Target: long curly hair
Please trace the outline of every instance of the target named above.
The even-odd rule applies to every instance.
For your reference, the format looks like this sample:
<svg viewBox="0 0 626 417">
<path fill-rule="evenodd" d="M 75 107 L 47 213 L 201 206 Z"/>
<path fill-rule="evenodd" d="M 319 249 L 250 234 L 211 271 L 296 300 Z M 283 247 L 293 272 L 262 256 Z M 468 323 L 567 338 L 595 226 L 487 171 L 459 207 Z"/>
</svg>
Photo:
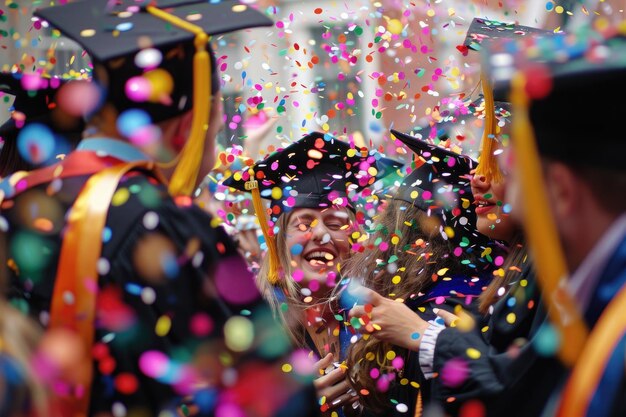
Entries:
<svg viewBox="0 0 626 417">
<path fill-rule="evenodd" d="M 471 276 L 474 271 L 460 263 L 460 259 L 453 255 L 451 243 L 444 236 L 444 227 L 439 216 L 432 216 L 408 203 L 398 200 L 390 200 L 383 213 L 378 218 L 370 239 L 371 244 L 362 252 L 352 256 L 344 266 L 343 273 L 347 278 L 362 280 L 363 285 L 374 290 L 385 297 L 407 300 L 428 290 L 440 277 L 438 272 L 447 267 L 446 276 L 460 275 Z M 385 392 L 389 382 L 395 378 L 396 369 L 392 365 L 387 353 L 393 350 L 396 356 L 406 355 L 405 350 L 366 335 L 350 346 L 347 356 L 348 380 L 360 397 L 360 401 L 363 406 L 376 412 L 381 412 L 391 406 Z M 375 367 L 381 376 L 374 380 L 370 374 Z"/>
</svg>

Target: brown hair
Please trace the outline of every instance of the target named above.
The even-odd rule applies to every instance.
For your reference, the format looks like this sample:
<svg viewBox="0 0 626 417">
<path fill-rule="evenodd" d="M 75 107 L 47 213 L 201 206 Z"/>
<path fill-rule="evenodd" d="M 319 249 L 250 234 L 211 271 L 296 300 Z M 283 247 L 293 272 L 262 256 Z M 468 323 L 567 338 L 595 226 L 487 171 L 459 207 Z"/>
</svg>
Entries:
<svg viewBox="0 0 626 417">
<path fill-rule="evenodd" d="M 307 347 L 306 340 L 306 329 L 304 321 L 304 309 L 313 306 L 303 302 L 301 295 L 301 286 L 291 278 L 294 266 L 290 255 L 291 251 L 286 244 L 286 234 L 287 226 L 294 211 L 280 215 L 274 227 L 279 230 L 274 237 L 281 268 L 279 281 L 277 285 L 270 284 L 268 279 L 269 271 L 269 260 L 267 256 L 263 257 L 256 279 L 257 286 L 273 311 L 275 317 L 280 318 L 292 342 L 299 347 Z M 349 219 L 349 230 L 357 229 L 355 214 L 348 209 Z M 333 297 L 319 300 L 315 304 L 326 304 L 330 309 Z M 337 264 L 338 271 L 342 268 L 342 264 Z"/>
<path fill-rule="evenodd" d="M 390 248 L 386 251 L 381 249 L 380 244 L 368 246 L 366 250 L 350 258 L 343 269 L 344 276 L 353 279 L 363 279 L 363 285 L 376 291 L 386 297 L 405 300 L 418 293 L 426 291 L 438 277 L 437 272 L 443 268 L 449 268 L 449 274 L 470 274 L 471 270 L 461 264 L 459 259 L 452 255 L 452 246 L 442 235 L 442 223 L 438 217 L 428 215 L 424 212 L 405 202 L 397 200 L 391 200 L 379 218 L 370 241 L 375 243 L 379 239 L 388 243 Z M 369 374 L 373 368 L 378 367 L 381 374 L 387 374 L 393 377 L 395 371 L 386 355 L 390 350 L 394 350 L 396 356 L 404 355 L 405 351 L 373 337 L 363 337 L 350 346 L 347 356 L 349 382 L 360 396 L 360 402 L 367 408 L 377 411 L 383 411 L 389 404 L 385 393 L 376 388 L 376 383 Z M 394 267 L 385 266 L 387 260 L 391 256 L 396 256 L 397 260 Z M 392 280 L 396 276 L 400 276 L 400 281 Z"/>
<path fill-rule="evenodd" d="M 478 299 L 479 304 L 478 309 L 481 314 L 487 314 L 491 306 L 501 298 L 508 290 L 508 286 L 515 281 L 521 274 L 528 259 L 527 251 L 522 232 L 518 230 L 508 246 L 510 248 L 503 266 L 499 269 L 494 271 L 493 279 Z"/>
</svg>

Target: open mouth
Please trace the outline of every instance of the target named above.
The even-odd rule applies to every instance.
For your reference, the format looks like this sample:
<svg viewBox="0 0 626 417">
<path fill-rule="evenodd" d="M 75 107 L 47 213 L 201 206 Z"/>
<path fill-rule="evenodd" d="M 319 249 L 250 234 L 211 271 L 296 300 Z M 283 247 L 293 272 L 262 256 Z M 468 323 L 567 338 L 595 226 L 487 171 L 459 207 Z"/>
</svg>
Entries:
<svg viewBox="0 0 626 417">
<path fill-rule="evenodd" d="M 497 205 L 487 200 L 478 198 L 473 202 L 476 206 L 475 212 L 478 215 L 486 213 L 492 210 Z"/>
<path fill-rule="evenodd" d="M 308 263 L 314 266 L 322 265 L 326 266 L 327 265 L 332 264 L 337 255 L 336 253 L 328 249 L 320 248 L 316 248 L 306 253 L 303 257 Z"/>
</svg>

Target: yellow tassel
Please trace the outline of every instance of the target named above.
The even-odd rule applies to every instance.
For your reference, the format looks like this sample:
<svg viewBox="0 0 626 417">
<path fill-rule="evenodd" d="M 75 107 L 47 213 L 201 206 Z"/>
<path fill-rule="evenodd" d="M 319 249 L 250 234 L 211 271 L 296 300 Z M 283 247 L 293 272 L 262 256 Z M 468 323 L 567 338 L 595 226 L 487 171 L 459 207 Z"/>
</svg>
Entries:
<svg viewBox="0 0 626 417">
<path fill-rule="evenodd" d="M 581 318 L 580 312 L 567 291 L 559 284 L 561 279 L 566 276 L 567 270 L 556 227 L 552 218 L 547 196 L 543 184 L 542 171 L 534 138 L 528 115 L 528 99 L 524 91 L 525 77 L 519 73 L 513 80 L 511 99 L 513 106 L 513 142 L 516 158 L 516 169 L 523 172 L 516 173 L 521 183 L 521 193 L 526 203 L 523 211 L 526 236 L 534 257 L 538 280 L 542 288 L 543 298 L 548 304 L 548 310 L 551 321 L 557 328 L 561 337 L 559 356 L 564 365 L 572 366 L 580 354 L 587 338 L 587 329 Z"/>
<path fill-rule="evenodd" d="M 487 182 L 499 183 L 503 181 L 503 177 L 495 157 L 493 154 L 496 142 L 495 138 L 496 128 L 495 107 L 493 95 L 493 90 L 484 72 L 481 76 L 481 82 L 483 90 L 485 113 L 485 120 L 482 141 L 482 146 L 479 163 L 476 168 L 476 174 L 485 177 Z"/>
<path fill-rule="evenodd" d="M 265 239 L 268 250 L 266 256 L 269 256 L 269 267 L 268 280 L 271 285 L 277 285 L 279 278 L 279 274 L 280 264 L 274 238 L 270 233 L 265 208 L 261 198 L 257 180 L 255 178 L 254 171 L 251 167 L 249 170 L 250 179 L 245 184 L 246 190 L 251 191 L 253 204 L 261 229 Z"/>
<path fill-rule="evenodd" d="M 209 38 L 202 28 L 192 24 L 178 17 L 152 6 L 148 6 L 147 11 L 157 17 L 196 35 L 194 42 L 196 50 L 193 62 L 193 120 L 190 134 L 180 154 L 168 188 L 171 195 L 177 196 L 182 195 L 190 196 L 195 189 L 200 168 L 204 153 L 204 147 L 211 106 L 211 74 L 210 57 L 206 48 Z"/>
<path fill-rule="evenodd" d="M 418 391 L 416 402 L 415 412 L 414 413 L 414 417 L 421 417 L 423 413 L 423 405 L 421 393 L 421 387 Z"/>
</svg>

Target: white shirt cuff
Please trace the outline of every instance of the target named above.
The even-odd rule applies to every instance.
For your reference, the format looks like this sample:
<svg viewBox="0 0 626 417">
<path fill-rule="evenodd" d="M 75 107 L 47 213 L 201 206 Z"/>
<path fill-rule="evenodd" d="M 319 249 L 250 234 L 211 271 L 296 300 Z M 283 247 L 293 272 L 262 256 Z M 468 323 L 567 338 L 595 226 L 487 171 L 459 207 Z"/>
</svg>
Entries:
<svg viewBox="0 0 626 417">
<path fill-rule="evenodd" d="M 422 339 L 419 350 L 419 365 L 426 379 L 432 379 L 434 375 L 433 364 L 434 366 L 434 358 L 436 342 L 440 332 L 445 329 L 445 326 L 435 323 L 431 323 L 424 333 Z"/>
</svg>

